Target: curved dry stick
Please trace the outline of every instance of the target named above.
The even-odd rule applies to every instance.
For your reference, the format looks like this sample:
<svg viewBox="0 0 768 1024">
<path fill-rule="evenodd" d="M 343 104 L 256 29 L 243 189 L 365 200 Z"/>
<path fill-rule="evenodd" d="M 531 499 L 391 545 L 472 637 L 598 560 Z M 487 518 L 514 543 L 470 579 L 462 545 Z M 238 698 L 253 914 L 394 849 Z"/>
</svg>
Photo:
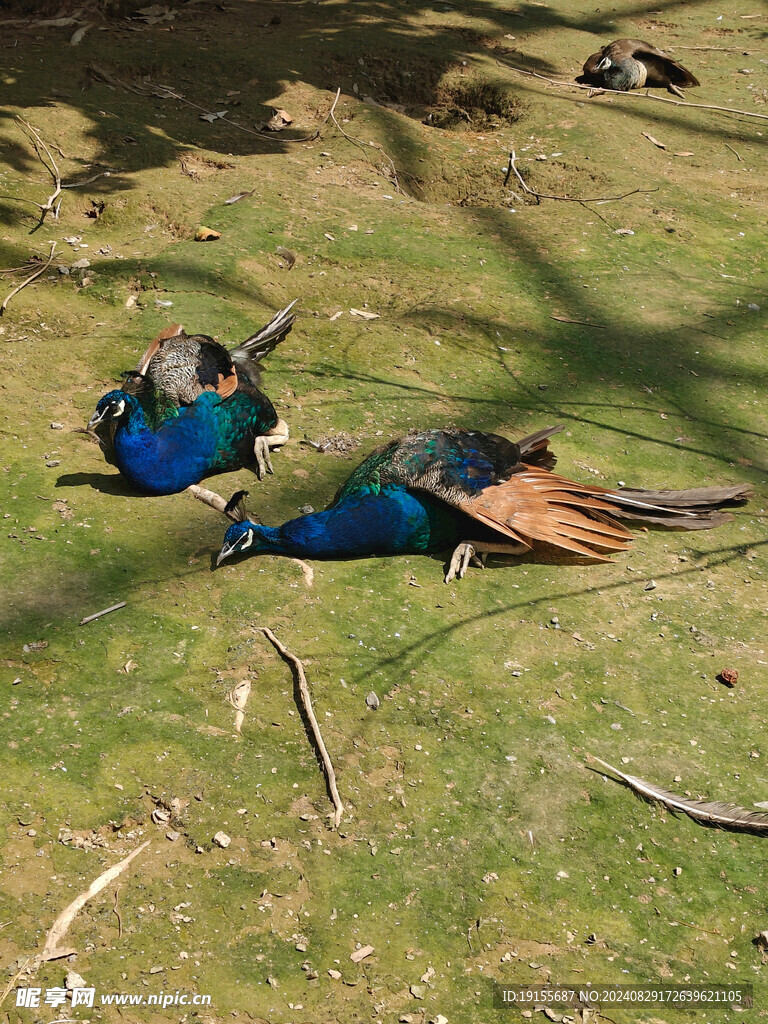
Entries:
<svg viewBox="0 0 768 1024">
<path fill-rule="evenodd" d="M 636 189 L 616 197 L 578 198 L 553 195 L 540 193 L 531 189 L 526 183 L 516 167 L 516 155 L 514 149 L 510 154 L 505 186 L 511 172 L 515 174 L 523 189 L 527 193 L 541 199 L 541 198 L 581 203 L 618 201 L 634 194 L 644 194 L 658 191 L 658 187 L 653 189 Z"/>
<path fill-rule="evenodd" d="M 9 293 L 0 307 L 0 316 L 3 315 L 11 298 L 48 269 L 53 259 L 56 248 L 56 242 L 52 242 L 49 258 L 45 264 L 37 270 Z"/>
<path fill-rule="evenodd" d="M 74 919 L 86 902 L 96 895 L 122 873 L 133 859 L 147 847 L 152 842 L 148 839 L 122 860 L 104 872 L 94 880 L 86 891 L 77 896 L 55 921 L 48 933 L 44 947 L 40 955 L 43 960 L 56 950 L 68 930 Z"/>
<path fill-rule="evenodd" d="M 522 69 L 503 61 L 496 61 L 499 65 L 519 74 L 541 80 L 559 88 L 567 88 L 579 90 L 598 91 L 612 95 L 637 99 L 646 99 L 696 109 L 711 110 L 768 120 L 768 115 L 732 108 L 714 105 L 693 103 L 686 100 L 674 100 L 667 97 L 656 96 L 647 92 L 611 90 L 603 87 L 597 87 L 574 82 L 567 82 L 547 77 L 538 73 Z"/>
<path fill-rule="evenodd" d="M 284 659 L 292 664 L 296 671 L 297 680 L 303 709 L 312 729 L 313 737 L 321 756 L 326 775 L 329 791 L 335 808 L 334 819 L 334 827 L 338 828 L 344 811 L 344 806 L 341 800 L 336 783 L 335 771 L 320 731 L 312 706 L 310 693 L 302 662 L 294 655 L 287 650 L 268 627 L 258 627 L 275 647 Z"/>
</svg>

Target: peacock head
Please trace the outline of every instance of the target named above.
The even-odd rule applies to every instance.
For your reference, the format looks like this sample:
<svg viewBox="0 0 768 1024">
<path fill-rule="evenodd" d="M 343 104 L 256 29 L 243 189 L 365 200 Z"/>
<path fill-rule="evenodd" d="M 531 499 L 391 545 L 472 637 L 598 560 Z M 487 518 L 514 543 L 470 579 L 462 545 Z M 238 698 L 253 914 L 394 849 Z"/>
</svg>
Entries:
<svg viewBox="0 0 768 1024">
<path fill-rule="evenodd" d="M 247 553 L 251 554 L 256 553 L 266 548 L 262 541 L 262 535 L 265 529 L 260 523 L 252 521 L 257 517 L 251 517 L 245 507 L 244 500 L 249 492 L 241 490 L 235 493 L 227 503 L 224 510 L 225 515 L 234 520 L 233 524 L 227 529 L 222 547 L 216 562 L 217 566 L 226 559 L 234 555 Z"/>
<path fill-rule="evenodd" d="M 90 419 L 87 427 L 90 431 L 103 424 L 117 423 L 127 415 L 130 411 L 131 404 L 136 400 L 121 390 L 113 390 L 102 397 L 97 404 L 96 410 Z"/>
<path fill-rule="evenodd" d="M 231 524 L 226 532 L 221 550 L 217 558 L 217 566 L 226 559 L 237 554 L 256 553 L 263 548 L 260 542 L 260 533 L 264 528 L 248 520 Z"/>
</svg>

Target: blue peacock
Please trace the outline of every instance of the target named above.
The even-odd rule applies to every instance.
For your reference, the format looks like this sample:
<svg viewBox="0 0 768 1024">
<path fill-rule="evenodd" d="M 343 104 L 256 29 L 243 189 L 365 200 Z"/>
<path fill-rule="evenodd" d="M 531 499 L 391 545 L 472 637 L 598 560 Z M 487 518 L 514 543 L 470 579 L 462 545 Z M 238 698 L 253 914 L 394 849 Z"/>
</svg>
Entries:
<svg viewBox="0 0 768 1024">
<path fill-rule="evenodd" d="M 469 564 L 483 565 L 479 558 L 491 553 L 520 554 L 542 544 L 601 561 L 611 561 L 605 553 L 628 550 L 633 536 L 619 520 L 626 519 L 684 529 L 710 529 L 733 518 L 720 507 L 745 503 L 750 489 L 742 485 L 677 491 L 620 489 L 615 491 L 571 481 L 552 472 L 556 458 L 549 448 L 550 437 L 564 428 L 557 426 L 540 430 L 515 443 L 499 435 L 467 430 L 432 430 L 411 434 L 377 449 L 349 476 L 326 511 L 310 514 L 271 528 L 249 518 L 238 493 L 225 509 L 236 522 L 227 530 L 217 564 L 234 555 L 267 552 L 306 558 L 338 558 L 380 554 L 423 553 L 452 549 L 445 582 L 464 577 Z"/>
<path fill-rule="evenodd" d="M 268 397 L 260 389 L 259 361 L 288 335 L 296 318 L 289 304 L 261 330 L 230 351 L 207 335 L 187 336 L 178 324 L 165 329 L 151 344 L 134 370 L 124 374 L 124 386 L 101 397 L 87 429 L 98 434 L 106 456 L 137 489 L 152 495 L 180 492 L 209 475 L 254 464 L 259 478 L 271 470 L 270 449 L 288 441 L 288 426 L 280 419 Z"/>
</svg>

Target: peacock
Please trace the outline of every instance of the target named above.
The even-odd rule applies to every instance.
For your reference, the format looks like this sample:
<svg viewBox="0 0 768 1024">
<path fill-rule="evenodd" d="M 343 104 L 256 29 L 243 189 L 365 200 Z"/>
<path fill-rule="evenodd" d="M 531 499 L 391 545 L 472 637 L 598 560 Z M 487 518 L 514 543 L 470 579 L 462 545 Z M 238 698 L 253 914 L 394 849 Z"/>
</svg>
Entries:
<svg viewBox="0 0 768 1024">
<path fill-rule="evenodd" d="M 284 444 L 289 436 L 287 424 L 278 417 L 268 397 L 260 389 L 259 361 L 288 335 L 296 318 L 291 312 L 294 302 L 280 312 L 261 330 L 230 351 L 206 335 L 187 336 L 178 324 L 165 329 L 149 346 L 136 369 L 125 374 L 123 386 L 101 397 L 87 429 L 98 434 L 107 457 L 135 487 L 148 494 L 168 494 L 181 491 L 211 474 L 236 469 L 254 462 L 258 477 L 273 471 L 269 449 Z"/>
<path fill-rule="evenodd" d="M 612 490 L 572 481 L 552 472 L 556 461 L 548 440 L 564 427 L 553 425 L 514 442 L 499 435 L 469 430 L 431 430 L 407 435 L 375 450 L 347 479 L 326 511 L 310 514 L 271 528 L 249 518 L 238 493 L 224 510 L 236 521 L 227 530 L 216 564 L 234 555 L 267 552 L 306 558 L 330 558 L 452 550 L 444 581 L 463 578 L 470 564 L 483 565 L 478 557 L 490 553 L 523 554 L 541 543 L 598 561 L 610 561 L 605 552 L 625 551 L 631 546 L 632 534 L 619 520 L 624 519 L 686 529 L 711 529 L 733 518 L 719 507 L 745 503 L 751 490 L 741 485 L 676 491 L 627 489 Z"/>
<path fill-rule="evenodd" d="M 583 66 L 583 73 L 575 79 L 580 83 L 620 91 L 628 91 L 645 87 L 664 88 L 675 95 L 683 97 L 682 89 L 699 86 L 699 82 L 693 74 L 675 59 L 648 43 L 635 39 L 618 39 L 606 45 L 598 52 L 591 55 Z"/>
</svg>

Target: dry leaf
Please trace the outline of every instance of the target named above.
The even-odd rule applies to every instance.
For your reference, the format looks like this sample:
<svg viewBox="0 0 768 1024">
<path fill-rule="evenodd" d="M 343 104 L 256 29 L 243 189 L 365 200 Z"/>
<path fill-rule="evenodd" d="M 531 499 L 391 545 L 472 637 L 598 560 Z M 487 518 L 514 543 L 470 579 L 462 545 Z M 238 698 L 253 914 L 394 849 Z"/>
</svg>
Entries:
<svg viewBox="0 0 768 1024">
<path fill-rule="evenodd" d="M 369 320 L 375 319 L 380 317 L 380 314 L 356 309 L 351 307 L 350 312 L 352 314 L 358 316 L 364 319 Z"/>
<path fill-rule="evenodd" d="M 335 241 L 335 236 L 325 231 L 324 236 L 325 238 L 331 241 Z"/>
<path fill-rule="evenodd" d="M 129 674 L 138 667 L 137 663 L 133 659 L 129 659 L 119 671 L 126 675 Z"/>
<path fill-rule="evenodd" d="M 205 121 L 212 122 L 218 119 L 222 118 L 226 116 L 229 110 L 224 110 L 222 111 L 209 113 L 200 115 L 200 119 Z"/>
<path fill-rule="evenodd" d="M 649 140 L 653 144 L 659 148 L 665 151 L 666 146 L 654 137 L 648 133 L 642 131 L 641 135 Z"/>
<path fill-rule="evenodd" d="M 269 131 L 278 132 L 289 126 L 293 123 L 293 119 L 289 113 L 283 109 L 279 108 L 273 108 L 273 116 L 265 123 L 264 128 Z"/>
<path fill-rule="evenodd" d="M 339 310 L 330 317 L 330 321 L 334 321 L 343 315 L 343 310 Z"/>
<path fill-rule="evenodd" d="M 75 31 L 70 40 L 68 45 L 75 46 L 79 44 L 91 26 L 90 23 L 84 25 Z"/>
<path fill-rule="evenodd" d="M 207 241 L 216 240 L 221 237 L 221 232 L 203 226 L 197 230 L 195 237 L 195 241 Z"/>
<path fill-rule="evenodd" d="M 694 155 L 694 152 L 690 151 L 680 151 L 673 154 L 678 157 L 690 157 Z"/>
</svg>

